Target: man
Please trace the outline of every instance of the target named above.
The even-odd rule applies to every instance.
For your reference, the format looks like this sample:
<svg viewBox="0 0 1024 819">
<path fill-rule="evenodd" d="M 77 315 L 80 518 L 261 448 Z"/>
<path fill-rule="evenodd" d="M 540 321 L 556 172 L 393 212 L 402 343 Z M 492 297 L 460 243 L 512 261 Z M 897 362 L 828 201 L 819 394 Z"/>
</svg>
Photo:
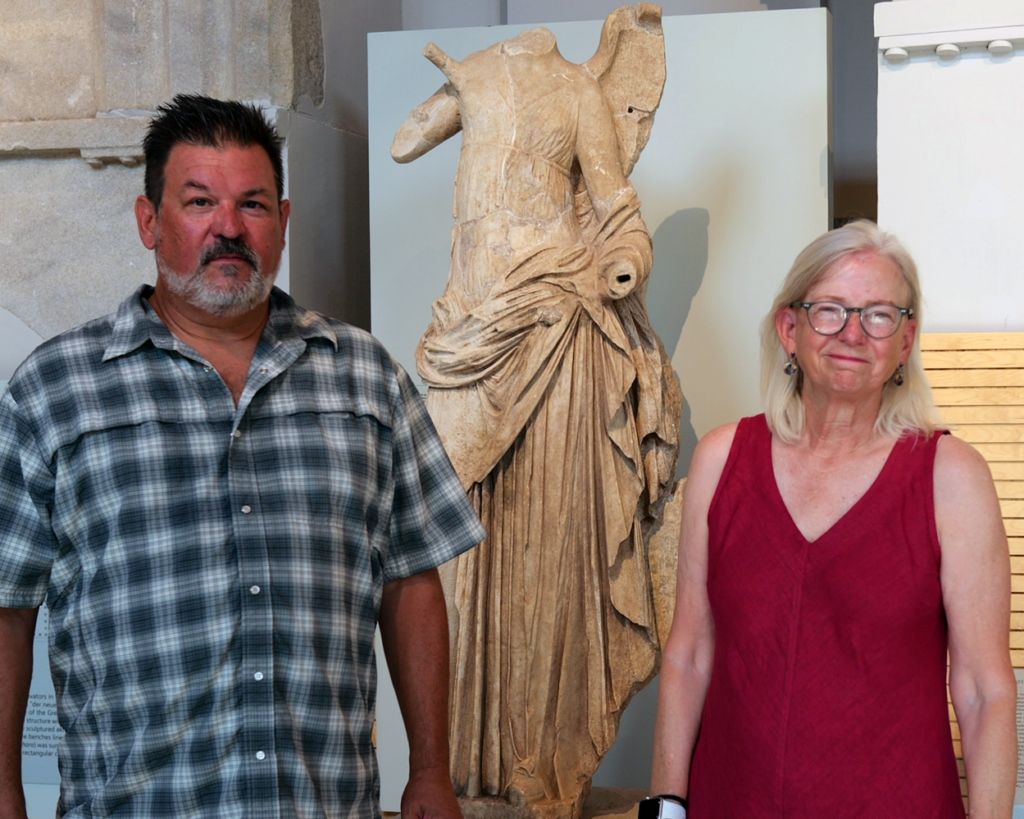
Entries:
<svg viewBox="0 0 1024 819">
<path fill-rule="evenodd" d="M 410 779 L 401 804 L 405 816 L 458 817 L 448 772 L 447 719 L 448 638 L 443 596 L 435 568 L 484 536 L 409 378 L 368 334 L 298 307 L 272 284 L 284 246 L 289 204 L 284 198 L 280 140 L 256 108 L 195 96 L 178 96 L 158 113 L 145 140 L 146 192 L 135 204 L 140 237 L 157 258 L 156 288 L 143 286 L 113 313 L 43 344 L 14 375 L 0 407 L 0 818 L 26 819 L 20 777 L 20 742 L 31 671 L 31 648 L 37 608 L 44 600 L 50 609 L 50 661 L 65 738 L 59 750 L 62 780 L 59 815 L 74 817 L 282 817 L 375 817 L 378 780 L 371 739 L 375 703 L 374 628 L 378 621 L 410 741 Z"/>
</svg>

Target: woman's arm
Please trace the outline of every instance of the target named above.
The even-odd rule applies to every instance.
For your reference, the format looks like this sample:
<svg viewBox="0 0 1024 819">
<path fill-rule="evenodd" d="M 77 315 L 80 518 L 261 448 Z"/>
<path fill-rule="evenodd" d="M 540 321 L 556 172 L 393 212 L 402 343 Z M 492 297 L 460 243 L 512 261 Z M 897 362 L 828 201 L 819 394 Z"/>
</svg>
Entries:
<svg viewBox="0 0 1024 819">
<path fill-rule="evenodd" d="M 998 501 L 987 464 L 973 448 L 953 436 L 944 436 L 939 442 L 935 465 L 935 510 L 942 557 L 940 572 L 944 605 L 949 626 L 950 692 L 960 728 L 967 777 L 971 819 L 1008 818 L 1012 815 L 1017 765 L 1016 709 L 1016 683 L 1009 656 L 1010 583 L 1008 549 Z"/>
<path fill-rule="evenodd" d="M 726 462 L 737 425 L 732 424 L 715 429 L 701 440 L 695 451 L 685 488 L 680 541 L 675 613 L 670 634 L 663 653 L 655 734 L 651 792 L 655 794 L 666 793 L 686 796 L 689 788 L 689 769 L 711 673 L 714 649 L 714 625 L 706 588 L 708 553 L 708 510 Z"/>
</svg>

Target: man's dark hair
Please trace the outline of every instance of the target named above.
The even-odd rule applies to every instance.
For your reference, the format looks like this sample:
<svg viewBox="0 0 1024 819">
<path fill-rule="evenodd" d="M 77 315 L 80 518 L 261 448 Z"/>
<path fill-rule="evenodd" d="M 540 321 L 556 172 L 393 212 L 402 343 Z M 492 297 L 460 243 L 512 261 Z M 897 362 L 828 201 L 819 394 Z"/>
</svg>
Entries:
<svg viewBox="0 0 1024 819">
<path fill-rule="evenodd" d="M 157 115 L 151 122 L 143 142 L 145 158 L 145 194 L 158 210 L 160 206 L 165 180 L 164 172 L 172 149 L 180 143 L 218 148 L 233 144 L 241 147 L 260 146 L 266 151 L 274 171 L 278 200 L 283 199 L 284 177 L 282 157 L 282 139 L 255 106 L 235 101 L 223 101 L 200 95 L 178 94 L 170 103 L 159 106 Z"/>
</svg>

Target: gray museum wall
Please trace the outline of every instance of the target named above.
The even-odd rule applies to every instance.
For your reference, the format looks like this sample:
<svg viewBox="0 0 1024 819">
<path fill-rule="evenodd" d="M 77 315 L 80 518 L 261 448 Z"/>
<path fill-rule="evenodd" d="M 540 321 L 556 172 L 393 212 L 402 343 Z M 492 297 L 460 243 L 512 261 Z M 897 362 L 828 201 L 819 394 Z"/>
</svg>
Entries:
<svg viewBox="0 0 1024 819">
<path fill-rule="evenodd" d="M 281 129 L 287 133 L 289 189 L 293 213 L 289 229 L 290 293 L 302 304 L 369 330 L 369 281 L 366 56 L 366 32 L 396 30 L 402 27 L 401 0 L 348 0 L 344 3 L 320 3 L 325 69 L 324 99 L 319 103 L 304 95 L 293 108 L 280 111 Z"/>
</svg>

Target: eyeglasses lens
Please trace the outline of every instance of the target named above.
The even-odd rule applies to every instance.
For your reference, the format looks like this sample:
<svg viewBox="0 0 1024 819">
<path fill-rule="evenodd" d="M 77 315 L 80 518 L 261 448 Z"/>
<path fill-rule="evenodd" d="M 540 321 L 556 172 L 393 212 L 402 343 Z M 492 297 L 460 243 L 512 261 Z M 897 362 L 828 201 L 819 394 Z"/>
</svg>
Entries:
<svg viewBox="0 0 1024 819">
<path fill-rule="evenodd" d="M 849 313 L 858 312 L 863 332 L 872 338 L 881 339 L 887 338 L 895 333 L 900 323 L 901 313 L 899 309 L 888 305 L 875 305 L 858 310 L 835 303 L 822 302 L 813 304 L 808 310 L 811 327 L 820 334 L 833 335 L 842 331 L 847 323 Z"/>
</svg>

